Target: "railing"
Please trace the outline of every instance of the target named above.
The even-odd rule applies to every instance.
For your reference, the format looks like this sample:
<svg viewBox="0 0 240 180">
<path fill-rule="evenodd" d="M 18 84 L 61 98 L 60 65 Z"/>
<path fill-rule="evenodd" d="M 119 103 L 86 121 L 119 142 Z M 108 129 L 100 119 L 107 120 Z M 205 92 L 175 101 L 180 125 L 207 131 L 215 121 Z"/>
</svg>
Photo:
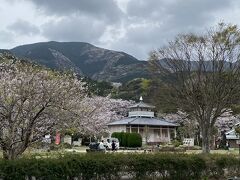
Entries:
<svg viewBox="0 0 240 180">
<path fill-rule="evenodd" d="M 131 111 L 133 112 L 129 112 L 129 117 L 134 117 L 138 116 L 145 117 L 154 117 L 154 112 L 149 112 L 151 111 L 147 112 L 149 111 Z"/>
</svg>

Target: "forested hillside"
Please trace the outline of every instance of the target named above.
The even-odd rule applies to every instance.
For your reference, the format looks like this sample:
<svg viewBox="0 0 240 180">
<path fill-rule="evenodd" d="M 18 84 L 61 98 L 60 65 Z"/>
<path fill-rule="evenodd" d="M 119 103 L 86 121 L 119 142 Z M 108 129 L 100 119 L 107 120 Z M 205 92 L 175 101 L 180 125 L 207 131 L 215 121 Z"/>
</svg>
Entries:
<svg viewBox="0 0 240 180">
<path fill-rule="evenodd" d="M 80 75 L 86 76 L 92 79 L 96 80 L 100 80 L 116 82 L 125 82 L 132 79 L 142 77 L 148 77 L 147 65 L 147 61 L 140 61 L 134 57 L 128 54 L 121 52 L 100 48 L 85 42 L 58 42 L 52 41 L 50 42 L 44 42 L 38 43 L 19 46 L 9 50 L 10 51 L 17 56 L 20 57 L 28 58 L 29 60 L 53 69 L 61 70 L 65 70 L 72 71 Z"/>
</svg>

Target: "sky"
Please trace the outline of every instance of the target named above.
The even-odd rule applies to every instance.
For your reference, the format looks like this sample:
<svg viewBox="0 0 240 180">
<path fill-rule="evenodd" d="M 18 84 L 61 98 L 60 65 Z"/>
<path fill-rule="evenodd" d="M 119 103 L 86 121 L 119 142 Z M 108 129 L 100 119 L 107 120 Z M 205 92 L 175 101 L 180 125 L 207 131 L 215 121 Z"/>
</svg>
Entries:
<svg viewBox="0 0 240 180">
<path fill-rule="evenodd" d="M 222 22 L 240 25 L 240 0 L 0 0 L 0 49 L 9 49 L 20 45 L 48 41 L 56 41 L 67 42 L 72 41 L 87 42 L 100 47 L 125 52 L 132 55 L 140 60 L 147 60 L 151 50 L 157 49 L 174 39 L 177 34 L 190 32 L 199 33 L 204 32 L 206 29 L 217 25 L 217 23 Z"/>
</svg>

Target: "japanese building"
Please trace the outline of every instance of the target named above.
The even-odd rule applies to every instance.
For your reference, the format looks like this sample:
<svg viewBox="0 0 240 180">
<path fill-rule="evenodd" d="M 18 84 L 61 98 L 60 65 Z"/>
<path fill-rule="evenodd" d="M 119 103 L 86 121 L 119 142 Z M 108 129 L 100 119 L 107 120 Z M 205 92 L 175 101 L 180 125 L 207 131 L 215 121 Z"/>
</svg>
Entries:
<svg viewBox="0 0 240 180">
<path fill-rule="evenodd" d="M 142 98 L 140 98 L 140 102 L 130 107 L 129 108 L 128 117 L 109 123 L 108 126 L 111 135 L 114 132 L 133 132 L 138 133 L 142 136 L 143 142 L 143 143 L 152 144 L 156 144 L 166 142 L 164 143 L 170 142 L 175 136 L 176 138 L 176 128 L 178 125 L 174 123 L 168 121 L 162 118 L 156 118 L 153 109 L 156 107 L 143 102 Z"/>
<path fill-rule="evenodd" d="M 226 137 L 227 142 L 228 141 L 230 149 L 231 148 L 235 148 L 239 147 L 240 141 L 240 137 L 236 134 L 235 129 L 235 128 L 240 127 L 240 122 L 236 124 L 235 124 L 233 129 L 228 131 L 225 133 Z"/>
</svg>

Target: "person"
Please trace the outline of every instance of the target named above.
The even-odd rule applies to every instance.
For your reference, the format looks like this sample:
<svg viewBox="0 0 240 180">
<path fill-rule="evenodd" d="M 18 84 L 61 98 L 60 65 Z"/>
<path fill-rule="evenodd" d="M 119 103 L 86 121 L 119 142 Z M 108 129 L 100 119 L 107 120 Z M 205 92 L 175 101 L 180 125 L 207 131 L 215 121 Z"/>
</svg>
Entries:
<svg viewBox="0 0 240 180">
<path fill-rule="evenodd" d="M 103 140 L 99 143 L 99 147 L 97 147 L 101 150 L 105 150 L 105 147 L 103 142 L 105 142 Z"/>
<path fill-rule="evenodd" d="M 112 151 L 115 151 L 116 149 L 116 145 L 114 140 L 113 140 L 111 145 L 112 147 Z"/>
<path fill-rule="evenodd" d="M 230 147 L 230 144 L 227 140 L 226 145 L 228 151 Z"/>
</svg>

